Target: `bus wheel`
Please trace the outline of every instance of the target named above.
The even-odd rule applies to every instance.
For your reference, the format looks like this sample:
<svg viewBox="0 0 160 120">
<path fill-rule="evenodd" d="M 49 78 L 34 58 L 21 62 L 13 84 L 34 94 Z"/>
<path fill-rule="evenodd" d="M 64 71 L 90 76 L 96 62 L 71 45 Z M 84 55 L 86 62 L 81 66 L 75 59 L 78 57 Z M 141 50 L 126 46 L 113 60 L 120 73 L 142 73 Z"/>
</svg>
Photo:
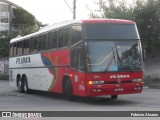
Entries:
<svg viewBox="0 0 160 120">
<path fill-rule="evenodd" d="M 25 93 L 29 93 L 28 84 L 27 78 L 25 76 L 23 80 L 24 82 L 24 86 L 23 84 L 24 91 Z"/>
<path fill-rule="evenodd" d="M 113 99 L 113 100 L 118 98 L 118 95 L 111 95 L 111 99 Z"/>
<path fill-rule="evenodd" d="M 24 92 L 23 83 L 21 77 L 18 77 L 17 85 L 18 89 L 19 92 L 22 93 Z"/>
<path fill-rule="evenodd" d="M 66 99 L 70 101 L 74 100 L 73 99 L 73 89 L 72 84 L 70 79 L 68 78 L 66 81 L 64 88 L 64 94 Z"/>
</svg>

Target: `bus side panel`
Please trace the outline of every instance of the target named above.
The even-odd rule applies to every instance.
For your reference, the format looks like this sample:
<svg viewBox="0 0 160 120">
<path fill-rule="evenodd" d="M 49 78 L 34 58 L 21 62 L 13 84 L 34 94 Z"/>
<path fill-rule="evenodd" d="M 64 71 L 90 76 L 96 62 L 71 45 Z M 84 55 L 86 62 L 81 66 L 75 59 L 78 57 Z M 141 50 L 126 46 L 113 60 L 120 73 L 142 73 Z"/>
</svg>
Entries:
<svg viewBox="0 0 160 120">
<path fill-rule="evenodd" d="M 70 73 L 69 74 L 70 58 L 70 49 L 65 49 L 61 50 L 49 52 L 47 52 L 43 53 L 43 59 L 42 57 L 43 64 L 46 66 L 51 66 L 49 67 L 48 67 L 48 71 L 54 76 L 51 84 L 49 90 L 51 92 L 57 92 L 62 93 L 63 89 L 62 91 L 62 82 L 64 75 L 69 75 Z"/>
<path fill-rule="evenodd" d="M 42 61 L 43 58 L 41 54 L 31 54 L 33 55 L 22 56 L 10 58 L 9 62 L 10 70 L 10 82 L 12 86 L 16 86 L 17 82 L 17 76 L 20 76 L 22 79 L 22 76 L 26 76 L 28 81 L 28 87 L 31 89 L 39 90 L 48 91 L 52 82 L 54 76 L 47 70 L 49 69 L 45 67 Z"/>
</svg>

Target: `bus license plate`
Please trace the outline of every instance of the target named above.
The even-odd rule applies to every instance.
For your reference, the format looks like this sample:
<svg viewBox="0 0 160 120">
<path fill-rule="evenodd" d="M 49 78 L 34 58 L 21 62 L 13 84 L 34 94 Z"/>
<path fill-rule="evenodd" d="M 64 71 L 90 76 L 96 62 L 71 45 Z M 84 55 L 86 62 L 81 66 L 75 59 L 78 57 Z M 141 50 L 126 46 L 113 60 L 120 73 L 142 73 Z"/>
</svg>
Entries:
<svg viewBox="0 0 160 120">
<path fill-rule="evenodd" d="M 116 87 L 115 92 L 120 92 L 125 90 L 122 88 L 117 88 Z"/>
</svg>

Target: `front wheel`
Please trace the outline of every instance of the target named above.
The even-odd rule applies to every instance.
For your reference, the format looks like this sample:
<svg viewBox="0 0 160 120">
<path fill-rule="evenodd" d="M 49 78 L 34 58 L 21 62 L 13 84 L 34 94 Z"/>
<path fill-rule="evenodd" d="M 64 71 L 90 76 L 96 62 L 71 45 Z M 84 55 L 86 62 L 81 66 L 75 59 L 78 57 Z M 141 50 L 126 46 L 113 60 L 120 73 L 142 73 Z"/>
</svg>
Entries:
<svg viewBox="0 0 160 120">
<path fill-rule="evenodd" d="M 118 95 L 111 95 L 111 99 L 115 100 L 116 99 L 118 98 Z"/>
<path fill-rule="evenodd" d="M 70 79 L 67 79 L 64 87 L 64 95 L 67 100 L 72 101 L 74 96 L 73 95 L 73 89 L 72 84 Z"/>
</svg>

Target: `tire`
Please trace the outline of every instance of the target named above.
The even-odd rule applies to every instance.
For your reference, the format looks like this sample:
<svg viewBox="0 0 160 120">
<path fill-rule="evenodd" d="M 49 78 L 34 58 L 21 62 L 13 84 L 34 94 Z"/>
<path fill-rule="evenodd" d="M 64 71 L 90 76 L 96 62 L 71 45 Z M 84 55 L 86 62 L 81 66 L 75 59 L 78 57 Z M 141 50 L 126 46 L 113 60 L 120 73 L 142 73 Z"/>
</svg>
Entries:
<svg viewBox="0 0 160 120">
<path fill-rule="evenodd" d="M 18 89 L 18 90 L 20 93 L 24 93 L 23 81 L 22 81 L 21 77 L 18 77 L 17 85 Z"/>
<path fill-rule="evenodd" d="M 65 83 L 64 90 L 64 95 L 67 100 L 72 101 L 73 101 L 74 98 L 73 93 L 73 89 L 72 84 L 70 79 L 67 79 Z"/>
<path fill-rule="evenodd" d="M 114 100 L 118 98 L 118 95 L 111 95 L 111 99 Z"/>
<path fill-rule="evenodd" d="M 30 90 L 28 88 L 28 82 L 26 77 L 24 77 L 23 81 L 24 81 L 23 85 L 24 93 L 28 94 L 29 92 L 30 94 Z"/>
</svg>

